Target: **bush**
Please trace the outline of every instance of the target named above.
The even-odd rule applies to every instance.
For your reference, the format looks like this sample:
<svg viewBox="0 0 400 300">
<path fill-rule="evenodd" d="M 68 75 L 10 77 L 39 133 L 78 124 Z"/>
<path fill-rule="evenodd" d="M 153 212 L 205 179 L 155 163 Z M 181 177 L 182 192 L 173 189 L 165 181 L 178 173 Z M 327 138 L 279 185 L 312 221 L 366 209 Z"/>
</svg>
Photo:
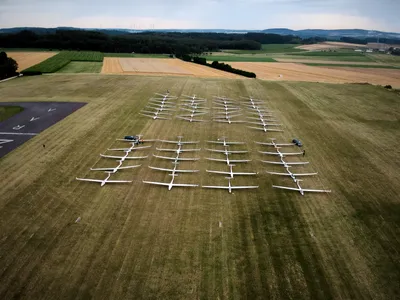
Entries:
<svg viewBox="0 0 400 300">
<path fill-rule="evenodd" d="M 392 89 L 392 86 L 391 85 L 387 85 L 383 87 L 387 89 Z"/>
<path fill-rule="evenodd" d="M 256 74 L 255 73 L 242 70 L 233 68 L 228 64 L 222 63 L 217 62 L 219 61 L 213 61 L 212 65 L 208 64 L 207 65 L 217 69 L 236 74 L 247 77 L 252 78 L 256 78 Z"/>
<path fill-rule="evenodd" d="M 193 57 L 193 62 L 199 64 L 203 65 L 207 65 L 207 60 L 205 58 L 199 57 Z"/>
<path fill-rule="evenodd" d="M 25 76 L 31 76 L 42 75 L 42 72 L 33 70 L 26 70 L 21 73 Z"/>
</svg>

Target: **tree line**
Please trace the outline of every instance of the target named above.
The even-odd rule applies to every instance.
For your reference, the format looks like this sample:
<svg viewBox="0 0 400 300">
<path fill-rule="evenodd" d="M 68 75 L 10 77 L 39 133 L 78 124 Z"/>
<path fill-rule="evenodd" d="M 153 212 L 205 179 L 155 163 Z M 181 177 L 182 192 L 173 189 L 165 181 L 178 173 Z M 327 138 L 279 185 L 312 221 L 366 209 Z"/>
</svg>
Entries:
<svg viewBox="0 0 400 300">
<path fill-rule="evenodd" d="M 260 50 L 262 44 L 272 44 L 301 43 L 301 39 L 293 36 L 282 36 L 275 34 L 252 33 L 242 34 L 208 33 L 148 32 L 114 35 L 102 32 L 83 30 L 57 30 L 53 32 L 45 32 L 40 34 L 27 30 L 23 30 L 15 33 L 0 34 L 0 45 L 5 48 L 35 48 L 61 50 L 76 50 L 97 51 L 115 53 L 132 53 L 175 54 L 197 54 L 225 49 L 250 50 Z"/>
<path fill-rule="evenodd" d="M 357 44 L 361 44 L 365 45 L 369 43 L 377 43 L 378 41 L 376 37 L 363 38 L 343 37 L 339 39 L 341 40 L 339 41 L 343 42 Z M 387 38 L 380 38 L 379 41 L 379 43 L 390 44 L 400 44 L 400 40 L 399 39 Z"/>
<path fill-rule="evenodd" d="M 176 56 L 184 61 L 196 63 L 224 71 L 232 73 L 251 78 L 256 78 L 256 74 L 252 72 L 250 72 L 243 70 L 234 68 L 230 65 L 225 63 L 219 63 L 218 61 L 214 61 L 210 64 L 206 62 L 208 61 L 204 58 L 196 56 L 192 57 L 186 54 L 181 56 Z"/>
<path fill-rule="evenodd" d="M 15 60 L 7 56 L 8 55 L 4 52 L 0 52 L 0 80 L 8 78 L 14 76 L 18 75 L 17 71 L 18 67 L 18 65 Z"/>
</svg>

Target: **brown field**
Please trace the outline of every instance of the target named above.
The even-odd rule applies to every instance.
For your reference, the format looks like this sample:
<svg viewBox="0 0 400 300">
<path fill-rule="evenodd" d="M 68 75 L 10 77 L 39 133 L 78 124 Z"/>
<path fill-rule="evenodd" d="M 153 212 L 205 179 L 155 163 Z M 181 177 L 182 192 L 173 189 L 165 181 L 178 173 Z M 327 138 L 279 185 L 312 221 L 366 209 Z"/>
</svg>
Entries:
<svg viewBox="0 0 400 300">
<path fill-rule="evenodd" d="M 355 44 L 339 42 L 323 42 L 321 43 L 308 45 L 304 45 L 296 47 L 296 48 L 306 50 L 321 50 L 330 49 L 349 48 L 366 48 L 366 45 L 359 44 Z"/>
<path fill-rule="evenodd" d="M 16 71 L 21 71 L 39 63 L 59 53 L 57 52 L 11 52 L 7 54 L 9 56 L 15 60 L 18 64 L 18 70 Z"/>
<path fill-rule="evenodd" d="M 293 63 L 273 63 L 251 62 L 231 62 L 232 67 L 256 73 L 258 79 L 275 80 L 301 81 L 336 83 L 362 83 L 367 82 L 371 84 L 385 85 L 389 84 L 395 87 L 400 87 L 400 70 L 376 69 L 372 70 L 364 68 L 357 68 L 354 72 L 354 68 L 349 68 L 345 70 L 341 67 L 337 69 L 332 67 L 316 67 Z"/>
<path fill-rule="evenodd" d="M 176 59 L 143 58 L 110 58 L 106 57 L 104 59 L 102 71 L 103 74 L 144 75 L 171 75 L 186 76 L 203 77 L 226 78 L 241 78 L 240 76 L 230 73 L 191 63 Z"/>
</svg>

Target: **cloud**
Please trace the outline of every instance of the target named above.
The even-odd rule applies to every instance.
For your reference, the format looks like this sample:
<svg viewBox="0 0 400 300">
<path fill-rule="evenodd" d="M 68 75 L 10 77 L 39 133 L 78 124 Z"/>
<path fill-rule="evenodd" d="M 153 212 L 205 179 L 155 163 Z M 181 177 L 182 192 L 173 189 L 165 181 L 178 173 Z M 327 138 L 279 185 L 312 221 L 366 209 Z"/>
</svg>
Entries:
<svg viewBox="0 0 400 300">
<path fill-rule="evenodd" d="M 248 29 L 262 29 L 274 27 L 284 27 L 296 29 L 315 28 L 327 29 L 338 28 L 353 28 L 400 31 L 400 22 L 398 16 L 400 9 L 400 0 L 249 0 L 204 0 L 200 1 L 182 0 L 147 0 L 143 1 L 125 0 L 112 1 L 103 0 L 0 0 L 0 27 L 36 26 L 41 27 L 74 26 L 78 27 L 129 28 L 205 28 Z"/>
<path fill-rule="evenodd" d="M 377 21 L 368 17 L 357 16 L 342 14 L 310 13 L 306 14 L 302 13 L 297 14 L 283 15 L 281 20 L 281 24 L 288 28 L 295 29 L 352 29 L 356 28 L 367 29 L 378 29 L 384 26 Z"/>
<path fill-rule="evenodd" d="M 95 16 L 91 17 L 84 17 L 74 18 L 68 22 L 67 26 L 90 28 L 121 28 L 144 29 L 162 29 L 185 28 L 200 28 L 202 24 L 190 20 L 184 19 L 178 19 L 146 17 L 123 17 L 101 16 Z"/>
</svg>

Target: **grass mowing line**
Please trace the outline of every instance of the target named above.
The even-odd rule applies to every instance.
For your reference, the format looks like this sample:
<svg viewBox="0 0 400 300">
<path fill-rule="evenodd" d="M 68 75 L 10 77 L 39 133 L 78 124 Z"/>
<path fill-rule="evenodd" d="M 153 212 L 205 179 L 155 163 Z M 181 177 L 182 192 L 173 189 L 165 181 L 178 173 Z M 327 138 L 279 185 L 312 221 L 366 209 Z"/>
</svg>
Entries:
<svg viewBox="0 0 400 300">
<path fill-rule="evenodd" d="M 207 61 L 211 61 L 228 62 L 232 61 L 233 62 L 275 62 L 277 61 L 272 58 L 268 57 L 249 57 L 239 56 L 235 56 L 231 55 L 233 56 L 201 56 L 205 58 L 206 58 Z"/>
<path fill-rule="evenodd" d="M 13 116 L 23 111 L 24 110 L 22 107 L 18 106 L 0 106 L 0 122 L 4 121 Z"/>
<path fill-rule="evenodd" d="M 400 69 L 400 67 L 391 66 L 385 65 L 367 65 L 349 64 L 333 64 L 315 63 L 302 63 L 302 64 L 310 66 L 323 66 L 330 67 L 328 66 L 341 67 L 345 67 L 364 68 L 371 68 L 390 69 Z"/>
<path fill-rule="evenodd" d="M 92 62 L 76 61 L 72 61 L 66 65 L 56 72 L 59 73 L 100 73 L 102 66 L 102 62 Z"/>
</svg>

